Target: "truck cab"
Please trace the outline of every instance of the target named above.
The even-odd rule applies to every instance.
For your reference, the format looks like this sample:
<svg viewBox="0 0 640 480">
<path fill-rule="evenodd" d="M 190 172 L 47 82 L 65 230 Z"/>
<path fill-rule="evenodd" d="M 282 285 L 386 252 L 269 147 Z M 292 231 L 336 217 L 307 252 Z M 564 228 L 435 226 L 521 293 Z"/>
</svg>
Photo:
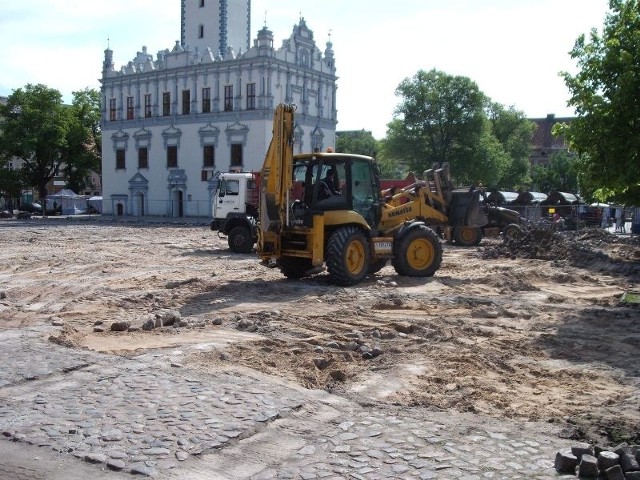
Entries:
<svg viewBox="0 0 640 480">
<path fill-rule="evenodd" d="M 210 223 L 211 230 L 217 231 L 221 234 L 227 236 L 230 249 L 236 253 L 250 253 L 257 238 L 256 226 L 258 194 L 258 184 L 255 173 L 243 172 L 236 173 L 226 172 L 218 174 L 218 183 L 212 197 L 212 219 Z"/>
</svg>

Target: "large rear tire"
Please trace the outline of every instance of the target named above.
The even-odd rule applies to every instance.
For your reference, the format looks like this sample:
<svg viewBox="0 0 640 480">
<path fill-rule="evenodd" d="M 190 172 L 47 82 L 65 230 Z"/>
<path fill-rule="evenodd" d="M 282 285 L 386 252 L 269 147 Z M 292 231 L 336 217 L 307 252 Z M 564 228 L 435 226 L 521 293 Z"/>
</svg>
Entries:
<svg viewBox="0 0 640 480">
<path fill-rule="evenodd" d="M 469 247 L 470 246 L 477 246 L 481 242 L 482 238 L 482 232 L 480 228 L 475 226 L 465 226 L 461 227 L 456 227 L 453 232 L 453 236 L 455 244 L 461 246 Z"/>
<path fill-rule="evenodd" d="M 426 277 L 433 276 L 440 266 L 442 259 L 442 245 L 439 238 L 431 229 L 423 225 L 411 230 L 401 238 L 396 240 L 397 244 L 395 251 L 395 255 L 392 262 L 396 272 L 400 275 L 414 277 Z"/>
<path fill-rule="evenodd" d="M 349 286 L 358 283 L 366 276 L 369 271 L 369 243 L 363 232 L 355 227 L 351 226 L 347 226 L 336 230 L 330 237 L 327 244 L 326 255 L 326 264 L 332 283 L 343 286 Z"/>
<path fill-rule="evenodd" d="M 252 234 L 251 229 L 245 226 L 239 225 L 233 228 L 232 228 L 228 235 L 228 245 L 232 252 L 239 253 L 250 253 L 253 248 L 254 240 Z"/>
<path fill-rule="evenodd" d="M 312 263 L 310 259 L 297 257 L 281 257 L 278 261 L 278 265 L 283 275 L 288 278 L 293 279 L 302 279 L 308 271 L 312 269 Z"/>
</svg>

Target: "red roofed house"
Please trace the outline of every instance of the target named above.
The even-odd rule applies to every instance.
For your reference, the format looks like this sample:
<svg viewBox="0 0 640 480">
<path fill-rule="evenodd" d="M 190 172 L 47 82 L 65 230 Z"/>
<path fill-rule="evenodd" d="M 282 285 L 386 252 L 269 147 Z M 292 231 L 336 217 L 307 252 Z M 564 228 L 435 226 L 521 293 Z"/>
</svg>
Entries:
<svg viewBox="0 0 640 480">
<path fill-rule="evenodd" d="M 572 117 L 556 118 L 554 114 L 550 114 L 545 118 L 531 119 L 537 126 L 532 139 L 530 158 L 530 162 L 532 166 L 548 164 L 549 160 L 553 154 L 562 151 L 567 152 L 569 148 L 568 144 L 563 137 L 556 137 L 551 133 L 554 125 L 558 123 L 570 123 L 573 119 Z"/>
</svg>

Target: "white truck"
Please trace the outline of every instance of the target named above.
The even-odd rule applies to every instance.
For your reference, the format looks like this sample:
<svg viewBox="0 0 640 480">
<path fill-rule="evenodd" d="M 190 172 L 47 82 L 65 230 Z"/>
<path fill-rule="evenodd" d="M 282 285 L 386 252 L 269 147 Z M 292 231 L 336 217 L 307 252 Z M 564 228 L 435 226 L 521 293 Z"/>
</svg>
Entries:
<svg viewBox="0 0 640 480">
<path fill-rule="evenodd" d="M 210 225 L 211 230 L 218 231 L 219 236 L 227 236 L 229 248 L 236 253 L 251 253 L 257 240 L 257 223 L 259 194 L 258 189 L 259 183 L 257 174 L 248 172 L 232 173 L 228 172 L 218 174 L 218 186 L 213 194 L 212 211 L 212 218 Z"/>
</svg>

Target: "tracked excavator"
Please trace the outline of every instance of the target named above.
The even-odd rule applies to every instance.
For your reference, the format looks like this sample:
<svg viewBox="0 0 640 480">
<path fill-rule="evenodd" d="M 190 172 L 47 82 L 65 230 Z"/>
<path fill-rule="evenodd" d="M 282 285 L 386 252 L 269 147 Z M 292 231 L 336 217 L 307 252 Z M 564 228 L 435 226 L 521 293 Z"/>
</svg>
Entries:
<svg viewBox="0 0 640 480">
<path fill-rule="evenodd" d="M 411 202 L 403 202 L 398 198 L 388 202 L 382 196 L 379 171 L 374 158 L 360 155 L 328 152 L 319 152 L 293 155 L 294 114 L 296 106 L 281 104 L 274 110 L 273 137 L 265 158 L 260 178 L 261 184 L 258 226 L 257 252 L 264 263 L 278 267 L 286 278 L 299 279 L 325 266 L 333 284 L 347 286 L 357 284 L 368 274 L 377 272 L 390 261 L 399 275 L 415 277 L 433 276 L 440 266 L 442 258 L 442 244 L 432 225 L 446 225 L 446 216 L 431 199 L 437 194 L 432 192 Z"/>
</svg>

